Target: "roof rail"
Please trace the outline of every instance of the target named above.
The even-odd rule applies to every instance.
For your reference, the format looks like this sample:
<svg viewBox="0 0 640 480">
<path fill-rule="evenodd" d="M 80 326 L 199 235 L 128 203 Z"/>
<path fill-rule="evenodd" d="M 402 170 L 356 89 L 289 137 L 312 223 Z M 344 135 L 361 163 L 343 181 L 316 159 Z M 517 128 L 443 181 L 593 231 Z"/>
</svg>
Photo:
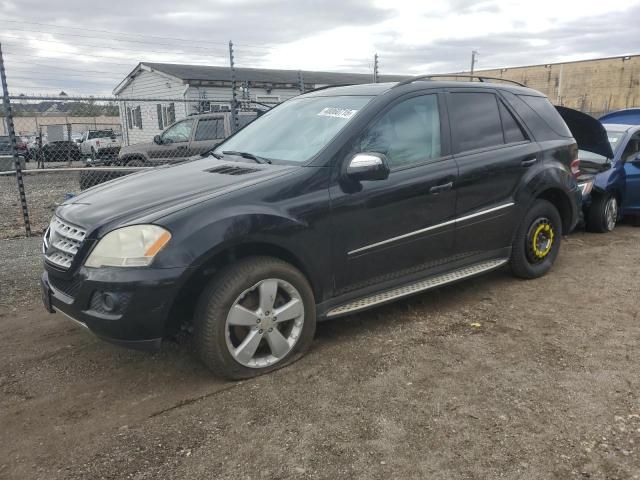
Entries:
<svg viewBox="0 0 640 480">
<path fill-rule="evenodd" d="M 310 90 L 304 92 L 304 93 L 308 93 L 315 92 L 330 88 L 337 87 L 339 87 L 352 86 L 357 84 L 350 83 L 346 83 L 344 84 L 336 84 L 326 85 Z"/>
<path fill-rule="evenodd" d="M 472 80 L 476 77 L 480 82 L 491 81 L 500 81 L 514 84 L 523 87 L 527 86 L 517 81 L 502 78 L 477 75 L 451 74 L 433 74 L 431 75 L 423 75 L 412 77 L 408 79 L 402 81 L 396 84 L 393 88 L 412 83 L 416 81 L 425 80 L 430 80 L 433 78 L 442 78 L 446 77 L 459 78 L 466 78 Z"/>
</svg>

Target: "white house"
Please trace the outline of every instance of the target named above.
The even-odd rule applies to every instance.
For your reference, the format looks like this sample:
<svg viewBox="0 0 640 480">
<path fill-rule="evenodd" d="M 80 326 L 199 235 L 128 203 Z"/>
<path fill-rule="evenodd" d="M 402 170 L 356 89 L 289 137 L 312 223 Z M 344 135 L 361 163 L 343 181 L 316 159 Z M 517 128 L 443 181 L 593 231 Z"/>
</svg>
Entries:
<svg viewBox="0 0 640 480">
<path fill-rule="evenodd" d="M 123 127 L 123 140 L 127 144 L 149 141 L 170 124 L 179 119 L 192 114 L 214 111 L 230 111 L 232 94 L 230 67 L 154 63 L 142 62 L 112 91 L 119 100 L 121 120 Z M 236 95 L 244 108 L 255 107 L 255 103 L 249 105 L 248 100 L 266 105 L 273 105 L 300 94 L 300 77 L 301 75 L 305 91 L 328 85 L 371 83 L 373 76 L 365 74 L 244 68 L 236 68 Z M 385 75 L 378 78 L 382 82 L 403 80 L 404 76 Z"/>
</svg>

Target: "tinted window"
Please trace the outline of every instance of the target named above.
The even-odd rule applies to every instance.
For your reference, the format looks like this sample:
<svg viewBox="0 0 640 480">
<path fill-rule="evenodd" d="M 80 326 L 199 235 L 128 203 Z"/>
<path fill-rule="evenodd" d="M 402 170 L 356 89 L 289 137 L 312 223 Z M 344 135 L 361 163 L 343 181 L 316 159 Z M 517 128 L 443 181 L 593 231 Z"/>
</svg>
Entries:
<svg viewBox="0 0 640 480">
<path fill-rule="evenodd" d="M 370 127 L 366 131 L 360 142 L 360 152 L 376 152 L 386 154 L 391 168 L 423 161 L 440 156 L 440 122 L 437 95 L 426 95 L 408 99 L 394 106 Z"/>
<path fill-rule="evenodd" d="M 220 139 L 224 138 L 224 126 L 223 119 L 213 118 L 209 118 L 205 119 L 200 119 L 197 127 L 195 137 L 195 141 L 211 140 L 216 139 Z"/>
<path fill-rule="evenodd" d="M 511 143 L 520 142 L 526 140 L 526 138 L 522 130 L 513 116 L 501 101 L 499 101 L 499 107 L 504 133 L 505 143 Z"/>
<path fill-rule="evenodd" d="M 530 108 L 534 110 L 537 115 L 545 121 L 545 122 L 556 134 L 567 137 L 572 137 L 571 133 L 561 116 L 555 108 L 546 97 L 531 96 L 525 95 L 519 95 L 518 97 L 524 101 Z"/>
<path fill-rule="evenodd" d="M 456 152 L 460 152 L 500 145 L 504 144 L 503 135 L 497 100 L 493 93 L 451 93 L 450 98 L 450 112 L 452 133 Z"/>
<path fill-rule="evenodd" d="M 114 134 L 112 130 L 101 130 L 99 131 L 92 131 L 88 132 L 88 139 L 103 138 L 108 138 L 114 136 Z"/>
</svg>

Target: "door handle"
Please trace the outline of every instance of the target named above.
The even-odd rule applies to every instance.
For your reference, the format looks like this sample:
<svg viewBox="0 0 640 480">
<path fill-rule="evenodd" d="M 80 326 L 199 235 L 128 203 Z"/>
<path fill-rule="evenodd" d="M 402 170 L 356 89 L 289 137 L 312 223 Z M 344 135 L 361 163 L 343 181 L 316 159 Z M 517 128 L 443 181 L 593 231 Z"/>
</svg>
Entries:
<svg viewBox="0 0 640 480">
<path fill-rule="evenodd" d="M 531 166 L 536 163 L 537 159 L 538 158 L 534 156 L 532 157 L 528 157 L 523 160 L 522 160 L 521 164 L 523 167 L 527 167 Z"/>
<path fill-rule="evenodd" d="M 449 183 L 437 185 L 430 188 L 429 192 L 433 194 L 438 194 L 438 193 L 446 191 L 451 190 L 452 186 L 453 186 L 453 182 L 447 182 Z"/>
<path fill-rule="evenodd" d="M 186 150 L 187 148 L 187 146 L 179 146 L 178 145 L 177 150 Z"/>
</svg>

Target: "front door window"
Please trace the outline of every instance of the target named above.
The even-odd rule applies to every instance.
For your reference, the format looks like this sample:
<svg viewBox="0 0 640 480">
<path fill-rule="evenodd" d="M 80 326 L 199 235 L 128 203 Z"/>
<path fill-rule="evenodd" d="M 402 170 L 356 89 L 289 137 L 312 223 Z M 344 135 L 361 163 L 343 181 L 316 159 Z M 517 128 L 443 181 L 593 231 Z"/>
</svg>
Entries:
<svg viewBox="0 0 640 480">
<path fill-rule="evenodd" d="M 167 144 L 183 142 L 188 142 L 190 139 L 193 126 L 193 120 L 189 119 L 178 123 L 166 130 L 162 135 L 162 143 Z"/>
</svg>

